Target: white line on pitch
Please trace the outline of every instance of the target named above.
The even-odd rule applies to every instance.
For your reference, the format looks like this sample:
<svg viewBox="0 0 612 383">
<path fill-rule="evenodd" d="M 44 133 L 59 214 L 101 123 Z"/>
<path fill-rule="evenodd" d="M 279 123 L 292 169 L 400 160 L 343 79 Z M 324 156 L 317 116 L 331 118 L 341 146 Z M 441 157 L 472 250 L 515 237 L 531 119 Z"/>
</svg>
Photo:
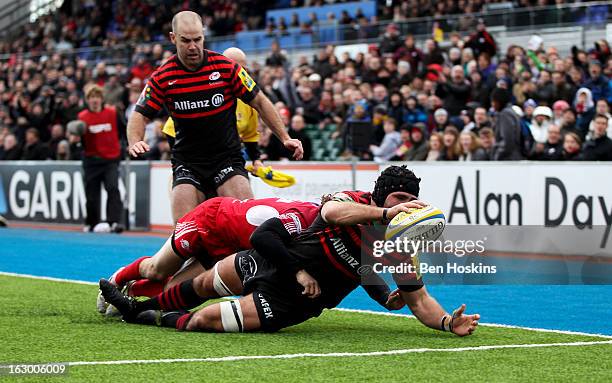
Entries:
<svg viewBox="0 0 612 383">
<path fill-rule="evenodd" d="M 511 325 L 490 323 L 484 323 L 480 322 L 479 325 L 481 326 L 501 328 L 517 329 L 538 332 L 543 332 L 567 335 L 575 335 L 597 337 L 607 339 L 612 339 L 612 336 L 600 334 L 592 333 L 570 331 L 527 327 Z M 92 285 L 97 286 L 98 284 L 94 282 L 48 277 L 6 272 L 0 271 L 0 275 L 33 279 L 67 283 L 72 283 L 86 285 Z M 417 319 L 412 315 L 388 312 L 384 312 L 369 310 L 339 308 L 335 308 L 332 310 L 374 315 L 389 316 L 408 318 Z"/>
<path fill-rule="evenodd" d="M 232 356 L 201 358 L 163 359 L 143 360 L 127 360 L 105 361 L 88 361 L 68 362 L 69 366 L 109 365 L 144 364 L 177 363 L 202 362 L 225 362 L 249 360 L 257 360 L 309 358 L 350 357 L 383 356 L 417 353 L 442 352 L 453 352 L 476 351 L 504 349 L 534 348 L 555 347 L 568 347 L 585 346 L 607 344 L 612 344 L 612 340 L 606 341 L 579 342 L 563 343 L 533 344 L 497 345 L 490 345 L 470 347 L 450 348 L 425 348 L 403 349 L 384 351 L 353 353 L 347 352 L 325 353 L 305 353 L 291 354 L 269 355 L 252 355 Z"/>
</svg>

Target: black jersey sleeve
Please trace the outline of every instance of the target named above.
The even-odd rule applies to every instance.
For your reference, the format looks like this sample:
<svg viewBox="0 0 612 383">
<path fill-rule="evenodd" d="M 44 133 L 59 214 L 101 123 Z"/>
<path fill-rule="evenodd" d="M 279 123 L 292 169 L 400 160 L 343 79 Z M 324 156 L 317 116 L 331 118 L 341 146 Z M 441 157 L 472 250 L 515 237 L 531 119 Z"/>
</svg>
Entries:
<svg viewBox="0 0 612 383">
<path fill-rule="evenodd" d="M 231 81 L 231 85 L 232 93 L 238 98 L 239 98 L 244 102 L 248 104 L 253 100 L 259 91 L 259 87 L 253 79 L 244 68 L 237 64 L 235 64 L 232 74 Z"/>
<path fill-rule="evenodd" d="M 281 220 L 277 218 L 271 218 L 259 226 L 252 234 L 250 240 L 253 247 L 259 255 L 268 260 L 278 267 L 294 272 L 301 270 L 303 266 L 300 260 L 292 256 L 284 244 L 291 240 L 291 235 L 286 229 Z"/>
</svg>

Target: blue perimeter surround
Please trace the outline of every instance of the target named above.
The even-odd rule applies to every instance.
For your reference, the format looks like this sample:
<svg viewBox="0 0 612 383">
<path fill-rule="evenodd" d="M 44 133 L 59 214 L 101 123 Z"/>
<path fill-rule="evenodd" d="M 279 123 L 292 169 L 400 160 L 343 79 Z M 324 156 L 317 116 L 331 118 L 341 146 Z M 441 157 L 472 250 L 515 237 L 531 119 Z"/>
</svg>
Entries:
<svg viewBox="0 0 612 383">
<path fill-rule="evenodd" d="M 566 286 L 510 286 L 506 285 L 468 286 L 428 286 L 429 291 L 447 310 L 451 310 L 463 303 L 467 304 L 468 312 L 480 312 L 483 322 L 612 335 L 610 320 L 612 316 L 612 286 L 607 285 L 591 286 L 570 285 Z M 164 242 L 165 238 L 146 236 L 78 233 L 46 230 L 20 229 L 0 229 L 0 271 L 50 277 L 96 282 L 102 277 L 107 277 L 118 268 L 141 256 L 154 254 Z M 344 299 L 340 307 L 367 310 L 386 311 L 368 297 L 361 288 Z"/>
</svg>

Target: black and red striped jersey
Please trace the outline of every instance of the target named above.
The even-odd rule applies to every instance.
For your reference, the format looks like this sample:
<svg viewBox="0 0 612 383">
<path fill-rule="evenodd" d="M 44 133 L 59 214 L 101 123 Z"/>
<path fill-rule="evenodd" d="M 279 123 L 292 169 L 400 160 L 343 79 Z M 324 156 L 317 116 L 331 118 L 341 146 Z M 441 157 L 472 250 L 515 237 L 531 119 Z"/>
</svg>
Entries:
<svg viewBox="0 0 612 383">
<path fill-rule="evenodd" d="M 194 163 L 208 164 L 216 162 L 224 157 L 230 152 L 239 151 L 241 146 L 236 126 L 236 102 L 238 98 L 247 103 L 253 100 L 260 89 L 244 68 L 235 62 L 216 52 L 204 50 L 204 60 L 199 69 L 191 71 L 185 68 L 176 55 L 172 56 L 152 74 L 137 103 L 135 110 L 150 119 L 154 118 L 162 108 L 166 109 L 174 121 L 176 136 L 172 154 L 179 160 Z"/>
<path fill-rule="evenodd" d="M 385 265 L 392 265 L 405 261 L 405 257 L 396 257 L 392 254 L 381 258 L 374 258 L 371 247 L 374 240 L 383 239 L 368 225 L 331 225 L 324 221 L 320 213 L 312 225 L 286 247 L 289 252 L 319 283 L 322 291 L 321 300 L 325 300 L 325 307 L 334 307 L 349 293 L 359 285 L 363 285 L 369 293 L 368 285 L 372 287 L 376 285 L 386 287 L 385 283 L 374 273 L 372 265 L 379 262 Z M 331 196 L 333 201 L 371 205 L 372 199 L 371 193 L 356 191 L 344 191 Z M 423 284 L 416 274 L 403 275 L 394 274 L 393 278 L 400 288 L 407 291 L 411 291 L 420 288 Z"/>
</svg>

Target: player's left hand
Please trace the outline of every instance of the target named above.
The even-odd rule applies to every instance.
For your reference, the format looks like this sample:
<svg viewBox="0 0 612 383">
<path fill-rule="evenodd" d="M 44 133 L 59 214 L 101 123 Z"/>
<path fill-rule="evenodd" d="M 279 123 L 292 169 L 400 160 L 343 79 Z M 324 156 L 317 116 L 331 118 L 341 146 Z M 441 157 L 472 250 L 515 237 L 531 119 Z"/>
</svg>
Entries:
<svg viewBox="0 0 612 383">
<path fill-rule="evenodd" d="M 301 160 L 303 157 L 304 151 L 302 145 L 302 143 L 297 139 L 288 139 L 283 142 L 284 147 L 293 152 L 293 158 L 296 160 Z"/>
<path fill-rule="evenodd" d="M 399 289 L 396 289 L 390 293 L 386 302 L 385 305 L 386 308 L 391 311 L 395 310 L 399 310 L 405 306 L 405 304 L 406 304 L 401 295 Z"/>
<path fill-rule="evenodd" d="M 466 307 L 463 303 L 460 307 L 453 312 L 452 321 L 452 332 L 461 337 L 465 336 L 470 335 L 474 332 L 478 325 L 478 322 L 480 318 L 480 314 L 474 314 L 468 315 L 464 314 Z"/>
<path fill-rule="evenodd" d="M 260 160 L 256 160 L 252 162 L 253 168 L 252 172 L 250 172 L 254 175 L 256 175 L 259 168 L 264 166 L 263 162 Z"/>
</svg>

